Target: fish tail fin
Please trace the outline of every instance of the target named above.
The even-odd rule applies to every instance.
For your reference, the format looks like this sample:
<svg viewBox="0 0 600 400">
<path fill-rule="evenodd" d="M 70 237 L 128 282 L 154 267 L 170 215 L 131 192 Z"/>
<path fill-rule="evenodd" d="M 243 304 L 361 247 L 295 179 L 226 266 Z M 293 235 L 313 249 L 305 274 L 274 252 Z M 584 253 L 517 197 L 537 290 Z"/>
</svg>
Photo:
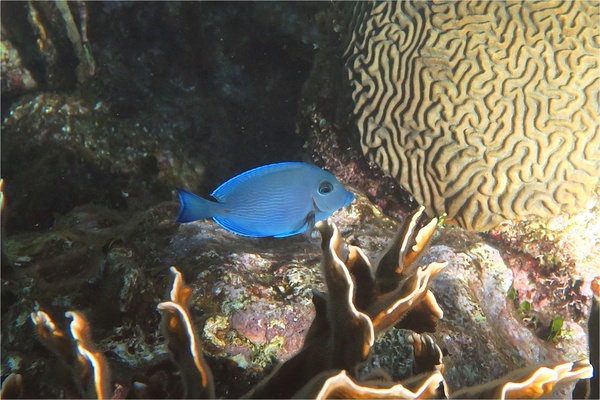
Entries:
<svg viewBox="0 0 600 400">
<path fill-rule="evenodd" d="M 177 189 L 180 202 L 180 210 L 176 221 L 179 223 L 193 222 L 194 221 L 213 217 L 220 214 L 220 204 L 203 198 L 182 189 Z"/>
</svg>

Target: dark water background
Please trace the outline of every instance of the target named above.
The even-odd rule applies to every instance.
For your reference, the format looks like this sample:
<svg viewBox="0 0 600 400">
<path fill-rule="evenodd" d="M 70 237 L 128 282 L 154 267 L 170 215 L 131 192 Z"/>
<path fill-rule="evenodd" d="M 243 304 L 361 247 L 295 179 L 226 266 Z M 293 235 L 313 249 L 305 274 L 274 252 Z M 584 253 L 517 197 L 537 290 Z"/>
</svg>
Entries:
<svg viewBox="0 0 600 400">
<path fill-rule="evenodd" d="M 5 195 L 12 200 L 6 229 L 8 234 L 53 226 L 55 213 L 65 213 L 75 206 L 92 202 L 118 209 L 143 209 L 159 201 L 173 199 L 174 186 L 183 186 L 205 195 L 226 179 L 252 167 L 285 160 L 294 161 L 306 158 L 303 148 L 306 137 L 296 129 L 298 107 L 303 87 L 319 47 L 315 15 L 329 5 L 325 2 L 96 2 L 70 4 L 70 11 L 79 34 L 93 57 L 92 72 L 82 79 L 77 75 L 82 63 L 68 31 L 63 14 L 50 3 L 2 2 L 2 35 L 20 52 L 22 65 L 30 71 L 38 86 L 26 91 L 2 91 L 2 175 L 5 180 Z M 170 163 L 196 165 L 197 177 L 191 170 L 183 173 L 161 164 L 159 154 L 173 154 Z M 16 108 L 43 108 L 48 101 L 53 104 L 46 113 L 25 112 L 26 116 L 8 118 Z M 63 107 L 82 107 L 87 108 L 85 112 L 61 118 L 52 112 Z M 89 145 L 94 140 L 108 143 L 103 153 Z M 74 139 L 78 134 L 86 137 L 83 145 Z M 47 138 L 66 132 L 70 133 L 55 140 Z M 49 93 L 47 97 L 35 97 L 41 93 Z"/>
</svg>

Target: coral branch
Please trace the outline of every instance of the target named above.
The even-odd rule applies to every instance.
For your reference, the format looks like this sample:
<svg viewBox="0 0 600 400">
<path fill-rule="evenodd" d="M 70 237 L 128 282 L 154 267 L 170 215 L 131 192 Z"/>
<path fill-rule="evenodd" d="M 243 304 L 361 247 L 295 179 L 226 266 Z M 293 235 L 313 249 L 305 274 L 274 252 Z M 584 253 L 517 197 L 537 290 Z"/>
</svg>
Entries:
<svg viewBox="0 0 600 400">
<path fill-rule="evenodd" d="M 77 343 L 77 349 L 83 360 L 88 363 L 93 371 L 93 379 L 95 391 L 98 399 L 105 399 L 112 398 L 113 390 L 111 379 L 111 372 L 107 362 L 101 352 L 94 350 L 89 331 L 89 324 L 85 318 L 81 313 L 74 311 L 65 312 L 65 316 L 72 319 L 70 326 L 71 334 Z"/>
<path fill-rule="evenodd" d="M 215 397 L 212 373 L 204 359 L 200 344 L 191 321 L 187 305 L 191 292 L 189 288 L 185 286 L 181 273 L 175 267 L 171 267 L 171 271 L 175 276 L 172 289 L 170 293 L 171 301 L 159 303 L 157 307 L 163 312 L 162 329 L 168 340 L 168 347 L 181 372 L 184 386 L 184 398 L 195 398 L 202 397 L 211 398 Z"/>
</svg>

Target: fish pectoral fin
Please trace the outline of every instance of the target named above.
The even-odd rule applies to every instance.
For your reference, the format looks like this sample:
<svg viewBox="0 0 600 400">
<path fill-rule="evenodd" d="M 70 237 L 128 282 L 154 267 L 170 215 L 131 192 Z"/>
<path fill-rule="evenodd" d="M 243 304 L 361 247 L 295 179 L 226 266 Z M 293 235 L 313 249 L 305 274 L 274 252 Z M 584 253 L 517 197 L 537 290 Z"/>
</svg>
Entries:
<svg viewBox="0 0 600 400">
<path fill-rule="evenodd" d="M 306 230 L 313 230 L 316 222 L 316 215 L 314 211 L 312 211 L 308 213 L 306 218 L 306 222 L 304 226 L 306 226 Z"/>
<path fill-rule="evenodd" d="M 308 213 L 304 224 L 297 229 L 292 232 L 287 233 L 283 234 L 275 235 L 272 237 L 278 238 L 282 238 L 299 234 L 305 232 L 309 232 L 310 236 L 310 232 L 313 230 L 315 223 L 315 213 L 312 211 Z"/>
</svg>

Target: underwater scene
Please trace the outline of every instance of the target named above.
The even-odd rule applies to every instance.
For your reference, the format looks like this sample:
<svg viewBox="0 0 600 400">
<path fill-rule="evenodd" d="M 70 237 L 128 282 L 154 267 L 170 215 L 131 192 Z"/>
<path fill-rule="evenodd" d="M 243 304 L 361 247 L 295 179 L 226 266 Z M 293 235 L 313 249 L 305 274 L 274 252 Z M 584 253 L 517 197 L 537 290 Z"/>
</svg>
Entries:
<svg viewBox="0 0 600 400">
<path fill-rule="evenodd" d="M 1 398 L 102 398 L 123 399 L 174 398 L 554 398 L 599 399 L 600 281 L 600 3 L 596 1 L 401 1 L 386 2 L 276 1 L 245 2 L 163 1 L 1 1 L 1 344 Z"/>
</svg>

